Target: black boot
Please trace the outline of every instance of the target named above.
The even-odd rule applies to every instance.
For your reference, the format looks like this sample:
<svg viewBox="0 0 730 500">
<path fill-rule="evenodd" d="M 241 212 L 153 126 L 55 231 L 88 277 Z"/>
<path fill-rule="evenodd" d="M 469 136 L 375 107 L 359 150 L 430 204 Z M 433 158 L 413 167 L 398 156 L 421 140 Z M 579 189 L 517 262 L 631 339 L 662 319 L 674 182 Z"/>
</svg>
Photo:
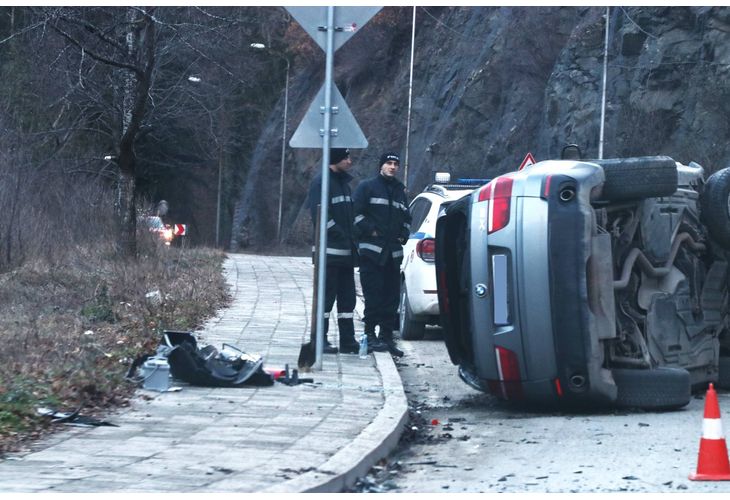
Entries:
<svg viewBox="0 0 730 500">
<path fill-rule="evenodd" d="M 388 348 L 382 341 L 382 340 L 375 336 L 375 332 L 366 332 L 368 345 L 368 353 L 374 352 L 387 352 Z"/>
<path fill-rule="evenodd" d="M 339 352 L 343 354 L 357 354 L 359 351 L 359 344 L 355 340 L 353 336 L 346 338 L 340 338 L 340 343 Z"/>
<path fill-rule="evenodd" d="M 323 349 L 323 353 L 328 354 L 334 354 L 338 353 L 338 348 L 333 345 L 325 338 L 324 343 Z"/>
<path fill-rule="evenodd" d="M 381 339 L 387 350 L 392 356 L 399 357 L 403 357 L 404 355 L 403 351 L 397 348 L 393 335 L 392 331 L 381 331 Z"/>
</svg>

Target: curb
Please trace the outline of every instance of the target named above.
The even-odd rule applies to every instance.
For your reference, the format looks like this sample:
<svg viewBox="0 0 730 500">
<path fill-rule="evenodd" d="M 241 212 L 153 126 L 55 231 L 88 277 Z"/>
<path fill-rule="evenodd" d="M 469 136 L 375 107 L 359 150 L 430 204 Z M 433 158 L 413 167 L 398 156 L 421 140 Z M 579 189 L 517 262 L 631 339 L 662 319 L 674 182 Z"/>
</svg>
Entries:
<svg viewBox="0 0 730 500">
<path fill-rule="evenodd" d="M 374 420 L 350 443 L 336 453 L 316 470 L 304 474 L 292 480 L 274 485 L 261 491 L 265 493 L 276 492 L 341 492 L 345 489 L 354 485 L 357 479 L 367 474 L 371 467 L 395 449 L 403 431 L 408 415 L 407 401 L 400 376 L 389 353 L 374 352 L 375 365 L 381 376 L 385 399 L 383 407 Z"/>
</svg>

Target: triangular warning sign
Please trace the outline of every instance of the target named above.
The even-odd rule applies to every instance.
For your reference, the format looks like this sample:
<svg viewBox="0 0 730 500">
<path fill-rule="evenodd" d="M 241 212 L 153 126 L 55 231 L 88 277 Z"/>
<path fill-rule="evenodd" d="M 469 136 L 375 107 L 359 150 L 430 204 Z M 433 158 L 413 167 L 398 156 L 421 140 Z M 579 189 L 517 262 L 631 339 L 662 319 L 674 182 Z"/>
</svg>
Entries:
<svg viewBox="0 0 730 500">
<path fill-rule="evenodd" d="M 334 24 L 335 28 L 333 40 L 333 51 L 337 50 L 347 41 L 382 8 L 378 6 L 366 7 L 336 6 L 334 10 Z M 322 28 L 327 27 L 327 6 L 319 7 L 286 7 L 286 9 L 323 50 L 326 50 L 326 44 L 327 30 Z"/>
<path fill-rule="evenodd" d="M 330 123 L 331 128 L 330 143 L 330 148 L 364 148 L 368 147 L 368 142 L 336 85 L 332 83 L 331 99 L 332 113 Z M 324 103 L 324 84 L 314 99 L 296 131 L 289 142 L 291 148 L 319 148 L 323 147 Z"/>
<path fill-rule="evenodd" d="M 528 166 L 532 165 L 536 163 L 536 161 L 532 154 L 528 152 L 517 170 L 521 170 Z"/>
</svg>

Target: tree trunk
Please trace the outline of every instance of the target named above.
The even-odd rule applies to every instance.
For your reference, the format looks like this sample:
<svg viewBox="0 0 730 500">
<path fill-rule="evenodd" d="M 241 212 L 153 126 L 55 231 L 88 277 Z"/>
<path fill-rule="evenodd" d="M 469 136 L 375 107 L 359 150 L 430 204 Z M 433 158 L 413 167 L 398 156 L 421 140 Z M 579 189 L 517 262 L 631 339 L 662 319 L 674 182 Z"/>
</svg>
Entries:
<svg viewBox="0 0 730 500">
<path fill-rule="evenodd" d="M 136 184 L 134 175 L 124 169 L 120 169 L 117 191 L 118 193 L 118 202 L 120 226 L 118 233 L 117 249 L 122 255 L 130 257 L 135 257 L 137 252 L 136 231 L 136 201 L 135 196 Z"/>
<path fill-rule="evenodd" d="M 127 37 L 127 47 L 131 59 L 137 61 L 140 69 L 138 72 L 126 71 L 123 93 L 122 120 L 122 135 L 120 140 L 118 161 L 119 173 L 117 206 L 120 225 L 118 236 L 117 247 L 126 257 L 136 257 L 137 246 L 136 241 L 136 155 L 134 149 L 134 143 L 141 129 L 152 80 L 152 74 L 155 63 L 155 22 L 149 14 L 144 14 L 141 20 L 141 29 L 133 28 L 137 23 L 137 10 L 129 8 L 127 19 L 131 27 Z"/>
</svg>

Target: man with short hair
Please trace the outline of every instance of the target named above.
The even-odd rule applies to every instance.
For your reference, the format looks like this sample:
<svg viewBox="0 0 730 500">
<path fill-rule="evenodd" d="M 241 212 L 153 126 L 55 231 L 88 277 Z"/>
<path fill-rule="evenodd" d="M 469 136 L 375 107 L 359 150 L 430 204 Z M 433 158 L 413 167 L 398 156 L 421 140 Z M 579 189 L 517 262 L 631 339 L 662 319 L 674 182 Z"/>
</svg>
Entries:
<svg viewBox="0 0 730 500">
<path fill-rule="evenodd" d="M 400 162 L 398 153 L 384 153 L 379 160 L 378 175 L 364 181 L 357 186 L 354 196 L 355 224 L 359 232 L 358 249 L 360 257 L 360 278 L 365 301 L 364 320 L 368 344 L 374 351 L 389 352 L 395 356 L 403 356 L 403 352 L 396 347 L 393 334 L 398 324 L 398 309 L 400 293 L 400 264 L 403 258 L 403 245 L 409 237 L 411 219 L 404 185 L 396 177 Z M 375 335 L 375 326 L 379 326 L 379 337 Z"/>
<path fill-rule="evenodd" d="M 324 353 L 333 354 L 339 351 L 327 339 L 330 313 L 336 300 L 337 304 L 337 317 L 340 343 L 339 352 L 353 354 L 358 352 L 358 345 L 354 337 L 354 328 L 353 313 L 356 302 L 354 274 L 354 268 L 357 264 L 357 254 L 353 232 L 353 205 L 349 183 L 353 178 L 348 172 L 352 165 L 349 149 L 333 148 L 330 152 L 330 175 L 328 203 L 328 219 L 325 223 L 327 228 L 327 242 L 326 249 L 320 249 L 326 253 L 326 273 L 324 315 Z M 319 205 L 321 201 L 322 175 L 318 174 L 313 180 L 310 186 L 308 202 L 314 227 L 319 214 Z M 315 234 L 315 240 L 320 236 Z"/>
</svg>

